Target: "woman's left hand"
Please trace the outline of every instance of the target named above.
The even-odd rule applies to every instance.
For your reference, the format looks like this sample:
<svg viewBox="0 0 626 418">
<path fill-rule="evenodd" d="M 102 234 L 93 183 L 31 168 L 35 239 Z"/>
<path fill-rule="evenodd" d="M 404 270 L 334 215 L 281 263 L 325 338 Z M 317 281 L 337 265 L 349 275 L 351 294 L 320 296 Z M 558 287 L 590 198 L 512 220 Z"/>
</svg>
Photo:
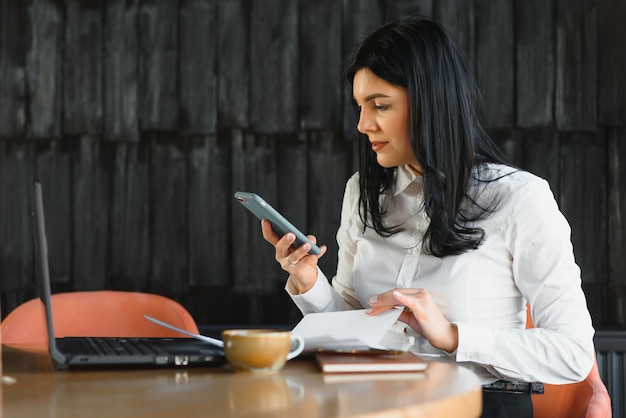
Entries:
<svg viewBox="0 0 626 418">
<path fill-rule="evenodd" d="M 406 323 L 419 334 L 428 340 L 433 347 L 449 352 L 455 351 L 458 345 L 458 331 L 456 325 L 451 323 L 445 318 L 427 290 L 423 289 L 393 289 L 369 300 L 371 307 L 367 314 L 375 315 L 394 308 L 399 305 L 404 306 L 405 310 L 401 315 L 399 320 Z"/>
</svg>

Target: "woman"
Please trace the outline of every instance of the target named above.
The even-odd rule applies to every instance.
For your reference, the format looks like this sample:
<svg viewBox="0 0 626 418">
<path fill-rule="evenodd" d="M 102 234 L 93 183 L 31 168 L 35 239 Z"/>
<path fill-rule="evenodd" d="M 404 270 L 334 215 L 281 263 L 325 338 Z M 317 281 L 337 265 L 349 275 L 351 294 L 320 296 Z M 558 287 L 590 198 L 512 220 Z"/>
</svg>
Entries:
<svg viewBox="0 0 626 418">
<path fill-rule="evenodd" d="M 416 340 L 409 350 L 452 359 L 474 370 L 485 384 L 484 416 L 498 416 L 497 408 L 511 409 L 515 416 L 533 416 L 530 396 L 497 391 L 497 381 L 523 382 L 568 383 L 585 379 L 594 362 L 593 330 L 570 240 L 570 229 L 545 181 L 529 173 L 507 165 L 481 126 L 477 116 L 478 90 L 459 51 L 441 26 L 425 18 L 411 18 L 385 25 L 365 38 L 355 51 L 346 73 L 351 85 L 359 118 L 357 129 L 369 139 L 361 142 L 359 171 L 347 181 L 337 239 L 339 246 L 337 273 L 330 284 L 317 265 L 320 256 L 308 255 L 308 246 L 292 249 L 293 235 L 277 236 L 267 221 L 262 223 L 263 237 L 275 246 L 277 260 L 290 275 L 285 288 L 303 313 L 368 308 L 371 316 L 403 304 L 402 324 L 394 330 L 397 343 L 405 347 Z M 535 329 L 525 330 L 527 301 L 531 305 Z"/>
</svg>

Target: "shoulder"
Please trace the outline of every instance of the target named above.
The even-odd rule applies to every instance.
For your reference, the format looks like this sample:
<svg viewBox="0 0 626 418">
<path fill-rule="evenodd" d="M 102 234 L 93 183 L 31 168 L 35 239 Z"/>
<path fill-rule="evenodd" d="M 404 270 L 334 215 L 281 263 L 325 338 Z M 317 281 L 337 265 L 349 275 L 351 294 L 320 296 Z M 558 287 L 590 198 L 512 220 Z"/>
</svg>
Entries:
<svg viewBox="0 0 626 418">
<path fill-rule="evenodd" d="M 360 197 L 359 174 L 355 173 L 347 180 L 342 205 L 341 216 L 342 220 L 340 224 L 344 227 L 355 222 L 359 217 L 354 215 L 359 213 L 359 195 Z"/>
<path fill-rule="evenodd" d="M 347 182 L 347 187 L 357 187 L 358 189 L 359 183 L 359 173 L 360 172 L 356 171 L 350 177 Z"/>
<path fill-rule="evenodd" d="M 357 198 L 360 192 L 359 177 L 359 172 L 354 172 L 347 181 L 345 189 L 345 194 L 344 198 L 347 198 L 349 195 L 352 199 L 356 196 Z"/>
<path fill-rule="evenodd" d="M 359 176 L 360 173 L 356 172 L 347 180 L 344 193 L 344 205 L 354 206 L 358 202 L 360 193 Z"/>
<path fill-rule="evenodd" d="M 546 193 L 552 194 L 549 184 L 546 180 L 527 171 L 505 165 L 497 164 L 486 164 L 476 169 L 475 175 L 476 183 L 480 188 L 494 192 L 506 199 L 523 198 L 531 198 L 539 194 L 543 198 Z"/>
<path fill-rule="evenodd" d="M 551 189 L 549 184 L 546 180 L 527 171 L 503 165 L 489 164 L 480 171 L 482 189 L 479 193 L 478 200 L 485 206 L 497 201 L 497 219 L 508 219 L 515 224 L 546 222 L 558 223 L 562 216 L 558 203 Z"/>
</svg>

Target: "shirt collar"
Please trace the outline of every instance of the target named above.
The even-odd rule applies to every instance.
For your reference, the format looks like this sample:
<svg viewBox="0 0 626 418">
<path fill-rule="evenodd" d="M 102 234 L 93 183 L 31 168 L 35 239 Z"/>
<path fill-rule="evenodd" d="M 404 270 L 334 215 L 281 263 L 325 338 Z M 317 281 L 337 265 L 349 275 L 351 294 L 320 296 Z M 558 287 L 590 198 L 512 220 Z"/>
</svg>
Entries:
<svg viewBox="0 0 626 418">
<path fill-rule="evenodd" d="M 407 165 L 398 166 L 396 170 L 396 176 L 394 196 L 395 196 L 401 193 L 414 182 L 422 183 L 422 177 L 418 175 Z"/>
</svg>

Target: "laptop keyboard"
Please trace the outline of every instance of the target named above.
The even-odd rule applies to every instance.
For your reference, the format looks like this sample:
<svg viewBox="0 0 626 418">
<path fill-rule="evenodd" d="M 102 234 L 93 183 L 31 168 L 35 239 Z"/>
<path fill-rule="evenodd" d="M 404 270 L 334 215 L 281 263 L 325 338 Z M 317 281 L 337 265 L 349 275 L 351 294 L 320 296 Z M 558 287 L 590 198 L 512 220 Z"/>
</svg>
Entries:
<svg viewBox="0 0 626 418">
<path fill-rule="evenodd" d="M 162 350 L 160 350 L 158 346 L 154 344 L 150 344 L 150 346 L 140 339 L 126 338 L 87 337 L 86 339 L 90 347 L 99 355 L 121 355 L 125 356 L 130 355 L 136 355 L 167 354 Z"/>
</svg>

